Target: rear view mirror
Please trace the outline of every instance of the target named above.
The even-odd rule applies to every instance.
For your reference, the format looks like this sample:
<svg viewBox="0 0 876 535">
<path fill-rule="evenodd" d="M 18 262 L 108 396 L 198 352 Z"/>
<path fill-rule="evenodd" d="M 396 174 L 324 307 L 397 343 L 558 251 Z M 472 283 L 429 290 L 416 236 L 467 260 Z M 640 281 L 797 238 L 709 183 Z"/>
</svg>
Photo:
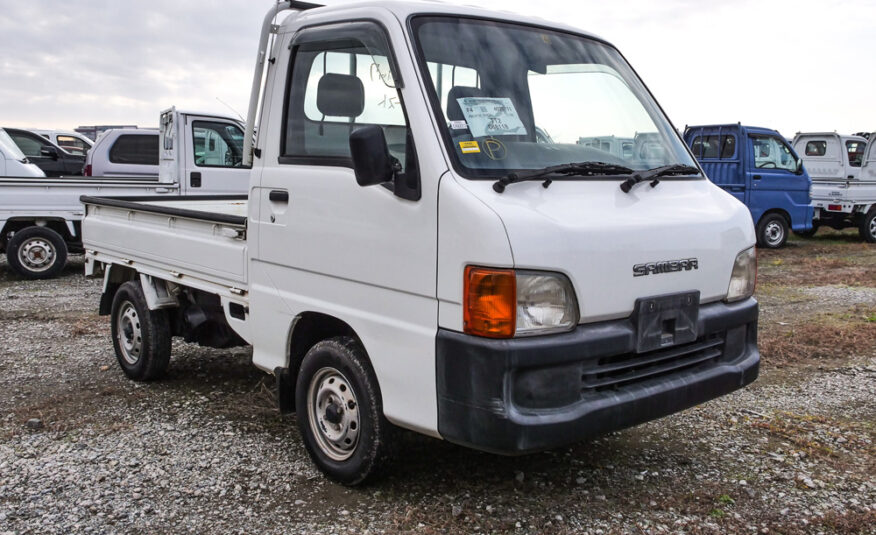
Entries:
<svg viewBox="0 0 876 535">
<path fill-rule="evenodd" d="M 796 163 L 797 167 L 796 168 L 796 174 L 798 175 L 802 175 L 804 170 L 803 164 L 803 160 L 801 158 L 797 158 Z"/>
<path fill-rule="evenodd" d="M 53 147 L 43 146 L 40 151 L 41 156 L 49 157 L 55 160 L 59 159 L 59 154 L 57 150 Z"/>
<path fill-rule="evenodd" d="M 354 169 L 357 182 L 360 186 L 369 186 L 382 184 L 393 180 L 395 173 L 395 167 L 390 155 L 384 132 L 380 126 L 370 125 L 356 129 L 350 136 L 350 146 Z"/>
</svg>

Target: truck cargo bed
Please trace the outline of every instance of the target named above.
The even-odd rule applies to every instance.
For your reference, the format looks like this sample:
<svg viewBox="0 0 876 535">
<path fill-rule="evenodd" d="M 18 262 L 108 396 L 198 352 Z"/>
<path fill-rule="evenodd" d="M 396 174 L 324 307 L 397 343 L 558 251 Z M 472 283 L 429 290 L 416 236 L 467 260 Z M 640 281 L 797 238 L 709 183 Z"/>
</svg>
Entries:
<svg viewBox="0 0 876 535">
<path fill-rule="evenodd" d="M 245 293 L 247 282 L 246 251 L 246 197 L 238 196 L 182 197 L 171 199 L 158 199 L 154 197 L 106 198 L 82 196 L 81 200 L 87 209 L 83 224 L 84 244 L 89 260 L 127 265 L 142 273 L 224 295 Z"/>
</svg>

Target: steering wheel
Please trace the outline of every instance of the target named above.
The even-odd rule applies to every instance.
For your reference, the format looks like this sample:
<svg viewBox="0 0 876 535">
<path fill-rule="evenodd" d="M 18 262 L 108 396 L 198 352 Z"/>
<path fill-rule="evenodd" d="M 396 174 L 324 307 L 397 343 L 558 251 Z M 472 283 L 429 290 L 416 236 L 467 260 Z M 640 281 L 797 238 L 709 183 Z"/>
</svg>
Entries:
<svg viewBox="0 0 876 535">
<path fill-rule="evenodd" d="M 764 162 L 756 167 L 760 168 L 772 169 L 777 168 L 777 167 L 776 163 L 771 161 L 766 161 L 768 162 Z"/>
</svg>

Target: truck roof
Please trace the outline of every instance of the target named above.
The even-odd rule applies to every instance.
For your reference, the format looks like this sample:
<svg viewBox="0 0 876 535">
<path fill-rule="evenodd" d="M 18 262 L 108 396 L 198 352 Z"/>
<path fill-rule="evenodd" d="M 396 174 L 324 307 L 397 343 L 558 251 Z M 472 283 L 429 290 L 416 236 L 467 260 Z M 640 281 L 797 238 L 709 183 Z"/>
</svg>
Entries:
<svg viewBox="0 0 876 535">
<path fill-rule="evenodd" d="M 764 127 L 742 125 L 741 123 L 726 123 L 722 124 L 694 125 L 687 126 L 685 130 L 685 135 L 690 131 L 696 129 L 715 129 L 720 128 L 731 129 L 729 128 L 738 129 L 742 129 L 750 132 L 761 133 L 778 134 L 777 130 Z"/>
<path fill-rule="evenodd" d="M 390 12 L 403 22 L 411 15 L 423 15 L 430 14 L 463 16 L 511 22 L 529 25 L 541 26 L 566 31 L 605 42 L 611 44 L 606 40 L 593 34 L 563 23 L 507 11 L 482 9 L 477 7 L 458 5 L 434 1 L 407 1 L 374 0 L 351 4 L 340 4 L 328 6 L 322 6 L 302 11 L 298 17 L 291 17 L 286 19 L 281 26 L 285 30 L 291 25 L 306 21 L 310 18 L 315 18 L 323 14 L 338 12 L 346 12 L 373 9 L 384 9 Z"/>
<path fill-rule="evenodd" d="M 867 142 L 866 138 L 856 135 L 848 135 L 840 134 L 836 132 L 799 132 L 795 135 L 794 140 L 806 137 L 826 137 L 839 138 L 842 140 L 853 140 L 858 141 Z"/>
</svg>

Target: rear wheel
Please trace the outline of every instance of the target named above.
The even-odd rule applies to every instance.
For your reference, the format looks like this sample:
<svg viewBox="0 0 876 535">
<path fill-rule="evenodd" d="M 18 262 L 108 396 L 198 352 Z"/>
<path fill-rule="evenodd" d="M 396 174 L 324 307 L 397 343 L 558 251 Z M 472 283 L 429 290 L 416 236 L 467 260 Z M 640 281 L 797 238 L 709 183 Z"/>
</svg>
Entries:
<svg viewBox="0 0 876 535">
<path fill-rule="evenodd" d="M 777 249 L 782 247 L 785 243 L 788 237 L 789 228 L 787 222 L 784 217 L 778 214 L 770 214 L 763 217 L 757 228 L 757 237 L 758 245 L 765 248 Z"/>
<path fill-rule="evenodd" d="M 124 373 L 131 379 L 137 381 L 149 381 L 162 377 L 168 368 L 171 351 L 171 336 L 169 320 L 166 310 L 149 311 L 140 282 L 129 281 L 121 286 L 114 297 L 111 315 L 111 329 L 114 348 L 117 359 Z"/>
<path fill-rule="evenodd" d="M 56 232 L 50 228 L 45 227 L 33 226 L 21 230 L 15 233 L 7 245 L 7 257 L 10 268 L 23 277 L 30 279 L 48 279 L 56 277 L 65 266 L 68 253 L 64 239 Z"/>
<path fill-rule="evenodd" d="M 383 415 L 381 398 L 376 378 L 362 348 L 351 337 L 336 337 L 318 343 L 309 350 L 303 359 L 296 383 L 296 399 L 297 421 L 307 451 L 318 468 L 330 478 L 345 485 L 358 485 L 375 475 L 389 456 L 391 427 Z"/>
<path fill-rule="evenodd" d="M 864 240 L 870 243 L 876 243 L 876 207 L 874 207 L 865 215 L 861 222 L 859 229 L 859 233 Z"/>
</svg>

